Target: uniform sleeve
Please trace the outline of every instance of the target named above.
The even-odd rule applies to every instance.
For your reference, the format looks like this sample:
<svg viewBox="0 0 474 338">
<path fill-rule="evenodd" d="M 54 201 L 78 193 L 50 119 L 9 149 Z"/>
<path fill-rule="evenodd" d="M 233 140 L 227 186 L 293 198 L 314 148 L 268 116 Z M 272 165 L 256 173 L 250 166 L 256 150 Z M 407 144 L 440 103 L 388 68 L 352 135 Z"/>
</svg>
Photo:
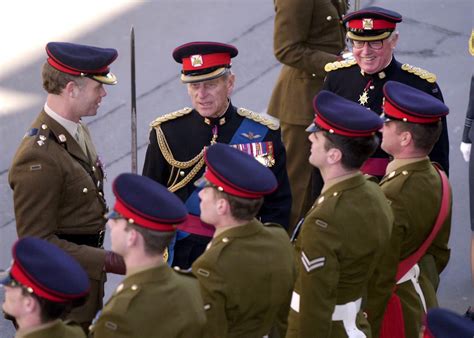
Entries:
<svg viewBox="0 0 474 338">
<path fill-rule="evenodd" d="M 301 0 L 275 0 L 275 9 L 276 13 L 274 27 L 274 52 L 275 56 L 281 63 L 301 70 L 310 73 L 320 72 L 326 63 L 337 60 L 337 56 L 314 48 L 309 45 L 307 40 L 310 34 L 311 26 L 318 24 L 313 17 L 315 1 Z"/>
<path fill-rule="evenodd" d="M 470 88 L 468 105 L 463 133 L 462 140 L 462 142 L 468 143 L 472 143 L 472 141 L 469 136 L 470 131 L 474 117 L 474 75 L 472 76 L 471 77 L 471 84 Z"/>
<path fill-rule="evenodd" d="M 105 254 L 104 250 L 85 245 L 80 245 L 64 240 L 59 239 L 57 235 L 60 224 L 60 204 L 65 183 L 63 177 L 67 174 L 50 152 L 45 151 L 41 152 L 24 152 L 22 156 L 17 158 L 10 170 L 9 179 L 10 185 L 13 190 L 13 197 L 18 237 L 33 236 L 45 239 L 57 245 L 74 257 L 87 272 L 90 278 L 100 281 L 104 273 L 103 269 L 105 260 Z M 32 167 L 37 167 L 33 171 Z"/>
<path fill-rule="evenodd" d="M 442 117 L 442 131 L 440 136 L 438 140 L 434 146 L 429 156 L 431 160 L 440 164 L 448 176 L 449 174 L 449 142 L 447 121 L 446 117 Z M 441 90 L 436 83 L 434 85 L 430 84 L 430 88 L 431 88 L 428 92 L 435 97 L 444 102 L 443 96 Z"/>
<path fill-rule="evenodd" d="M 314 218 L 308 223 L 304 224 L 301 235 L 301 248 L 300 257 L 296 257 L 299 261 L 297 286 L 295 291 L 299 293 L 300 302 L 299 307 L 298 325 L 299 329 L 299 336 L 304 337 L 313 337 L 315 332 L 318 332 L 318 337 L 332 337 L 332 314 L 336 305 L 340 266 L 338 258 L 338 252 L 341 245 L 340 236 L 335 226 L 329 225 L 325 228 L 318 226 Z M 290 311 L 294 311 L 293 305 Z"/>
<path fill-rule="evenodd" d="M 288 228 L 292 201 L 291 193 L 288 176 L 286 168 L 286 152 L 283 144 L 281 140 L 281 135 L 280 130 L 276 131 L 273 131 L 269 139 L 273 143 L 275 155 L 275 165 L 271 168 L 277 179 L 278 183 L 278 187 L 272 194 L 265 196 L 264 203 L 258 214 L 263 224 L 268 222 L 280 224 L 286 229 Z"/>
<path fill-rule="evenodd" d="M 373 337 L 378 337 L 384 316 L 385 310 L 393 289 L 396 283 L 396 273 L 400 257 L 400 247 L 402 239 L 404 236 L 404 227 L 398 224 L 394 224 L 390 240 L 390 244 L 383 252 L 379 262 L 376 267 L 373 274 L 368 283 L 368 288 L 366 306 L 364 310 L 367 314 L 367 318 L 370 324 Z"/>
<path fill-rule="evenodd" d="M 149 144 L 147 148 L 142 175 L 150 178 L 154 180 L 163 185 L 168 186 L 167 182 L 169 175 L 169 171 L 166 160 L 164 158 L 158 144 L 157 139 L 156 131 L 153 127 L 150 132 L 149 139 Z"/>
<path fill-rule="evenodd" d="M 226 283 L 223 277 L 219 273 L 222 269 L 212 264 L 205 264 L 201 259 L 197 264 L 193 264 L 193 272 L 199 281 L 205 312 L 207 320 L 205 328 L 205 337 L 212 338 L 220 337 L 224 338 L 227 337 L 228 329 L 228 322 L 226 314 L 226 292 L 225 287 Z M 199 271 L 205 271 L 204 275 Z"/>
</svg>

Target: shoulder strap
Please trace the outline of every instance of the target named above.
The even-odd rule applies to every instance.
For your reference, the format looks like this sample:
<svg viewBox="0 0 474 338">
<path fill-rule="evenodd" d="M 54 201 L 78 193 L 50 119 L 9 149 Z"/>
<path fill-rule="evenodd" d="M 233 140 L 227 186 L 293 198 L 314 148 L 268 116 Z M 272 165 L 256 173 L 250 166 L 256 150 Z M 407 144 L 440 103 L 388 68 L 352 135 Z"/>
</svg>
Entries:
<svg viewBox="0 0 474 338">
<path fill-rule="evenodd" d="M 436 170 L 440 176 L 441 180 L 441 204 L 438 215 L 436 219 L 435 223 L 429 235 L 425 240 L 421 246 L 412 254 L 408 257 L 399 263 L 396 276 L 397 281 L 401 279 L 421 258 L 426 252 L 438 233 L 447 217 L 449 212 L 449 206 L 451 197 L 448 178 L 447 178 L 445 173 L 436 166 L 434 166 Z"/>
</svg>

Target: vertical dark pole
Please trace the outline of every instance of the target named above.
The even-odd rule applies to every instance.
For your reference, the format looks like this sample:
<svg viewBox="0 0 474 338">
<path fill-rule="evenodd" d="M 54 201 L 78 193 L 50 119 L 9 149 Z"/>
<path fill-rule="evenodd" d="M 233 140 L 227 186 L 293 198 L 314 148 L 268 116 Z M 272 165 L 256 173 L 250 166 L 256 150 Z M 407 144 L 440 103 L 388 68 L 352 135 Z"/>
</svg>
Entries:
<svg viewBox="0 0 474 338">
<path fill-rule="evenodd" d="M 131 91 L 131 172 L 137 174 L 137 126 L 136 103 L 136 91 L 135 68 L 135 37 L 134 28 L 132 25 L 131 30 Z"/>
</svg>

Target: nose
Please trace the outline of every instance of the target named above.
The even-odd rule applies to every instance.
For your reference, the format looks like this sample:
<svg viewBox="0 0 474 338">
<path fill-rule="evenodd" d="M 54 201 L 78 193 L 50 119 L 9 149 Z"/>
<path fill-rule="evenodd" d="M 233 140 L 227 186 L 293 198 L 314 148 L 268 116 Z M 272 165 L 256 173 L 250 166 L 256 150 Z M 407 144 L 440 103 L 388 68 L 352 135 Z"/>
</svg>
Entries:
<svg viewBox="0 0 474 338">
<path fill-rule="evenodd" d="M 104 86 L 101 86 L 100 96 L 103 97 L 104 97 L 108 94 L 107 93 L 105 89 Z"/>
</svg>

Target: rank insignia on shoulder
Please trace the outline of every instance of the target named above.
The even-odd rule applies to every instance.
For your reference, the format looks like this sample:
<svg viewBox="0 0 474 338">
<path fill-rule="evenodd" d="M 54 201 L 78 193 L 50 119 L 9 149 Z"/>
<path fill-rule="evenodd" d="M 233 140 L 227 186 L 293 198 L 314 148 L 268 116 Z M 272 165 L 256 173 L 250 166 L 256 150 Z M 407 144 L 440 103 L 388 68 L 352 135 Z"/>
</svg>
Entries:
<svg viewBox="0 0 474 338">
<path fill-rule="evenodd" d="M 106 328 L 111 330 L 116 331 L 118 327 L 119 326 L 115 323 L 110 321 L 106 321 L 104 325 Z"/>
<path fill-rule="evenodd" d="M 207 270 L 200 268 L 197 270 L 197 274 L 202 275 L 200 276 L 206 277 L 206 278 L 210 276 L 210 272 Z"/>
<path fill-rule="evenodd" d="M 358 63 L 354 60 L 356 59 L 347 59 L 349 60 L 338 61 L 327 63 L 324 68 L 325 71 L 328 72 L 339 69 L 344 68 L 348 68 Z"/>
<path fill-rule="evenodd" d="M 328 227 L 328 223 L 320 219 L 316 219 L 315 223 L 322 228 L 324 228 L 324 229 Z"/>
<path fill-rule="evenodd" d="M 245 108 L 239 108 L 238 107 L 237 112 L 240 116 L 242 116 L 259 123 L 263 125 L 272 130 L 278 130 L 279 126 L 278 123 L 275 122 L 268 117 L 262 114 L 251 111 Z"/>
<path fill-rule="evenodd" d="M 325 265 L 325 257 L 318 257 L 314 259 L 310 260 L 302 250 L 301 259 L 301 260 L 306 271 L 310 272 Z"/>
<path fill-rule="evenodd" d="M 150 124 L 151 129 L 152 128 L 156 127 L 162 123 L 168 121 L 168 120 L 172 120 L 177 118 L 188 114 L 191 113 L 193 109 L 188 107 L 184 108 L 164 115 L 157 118 L 153 121 Z"/>
<path fill-rule="evenodd" d="M 257 160 L 263 165 L 267 167 L 271 167 L 275 165 L 275 159 L 273 143 L 272 141 L 268 141 L 264 142 L 259 142 L 239 144 L 235 144 L 231 145 L 233 147 L 239 150 L 252 156 Z"/>
<path fill-rule="evenodd" d="M 410 73 L 414 74 L 430 83 L 435 83 L 437 78 L 436 79 L 436 75 L 426 70 L 419 67 L 416 67 L 409 64 L 402 64 L 401 69 Z"/>
<path fill-rule="evenodd" d="M 24 136 L 24 138 L 34 136 L 38 133 L 38 128 L 32 128 L 26 132 Z"/>
</svg>

